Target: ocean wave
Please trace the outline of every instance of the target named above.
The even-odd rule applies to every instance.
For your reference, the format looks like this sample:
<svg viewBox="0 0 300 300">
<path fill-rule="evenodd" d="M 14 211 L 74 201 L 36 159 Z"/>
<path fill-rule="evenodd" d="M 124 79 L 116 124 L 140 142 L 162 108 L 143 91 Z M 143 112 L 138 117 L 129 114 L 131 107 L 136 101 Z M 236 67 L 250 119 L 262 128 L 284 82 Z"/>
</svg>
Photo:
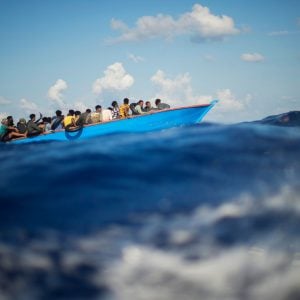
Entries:
<svg viewBox="0 0 300 300">
<path fill-rule="evenodd" d="M 280 115 L 275 115 L 269 116 L 259 121 L 257 121 L 257 123 L 273 125 L 280 126 L 295 127 L 299 127 L 300 125 L 300 111 L 290 111 L 290 112 L 279 114 Z"/>
<path fill-rule="evenodd" d="M 9 239 L 2 238 L 0 245 L 0 276 L 4 300 L 22 299 L 23 290 L 30 291 L 25 295 L 31 299 L 51 299 L 56 296 L 65 299 L 179 299 L 242 299 L 296 299 L 300 292 L 299 287 L 300 265 L 299 214 L 298 191 L 286 187 L 277 195 L 255 200 L 250 196 L 246 196 L 213 206 L 206 204 L 201 205 L 189 212 L 177 212 L 173 214 L 138 214 L 131 217 L 131 222 L 126 224 L 113 224 L 88 233 L 70 234 L 64 231 L 43 230 L 36 234 L 32 234 L 22 229 L 11 231 Z"/>
<path fill-rule="evenodd" d="M 205 124 L 145 134 L 121 134 L 102 137 L 84 142 L 30 144 L 26 145 L 0 145 L 1 166 L 0 229 L 0 294 L 4 300 L 21 299 L 102 299 L 106 300 L 135 299 L 293 299 L 299 298 L 300 256 L 300 209 L 299 205 L 300 139 L 299 128 L 255 123 L 227 125 Z"/>
</svg>

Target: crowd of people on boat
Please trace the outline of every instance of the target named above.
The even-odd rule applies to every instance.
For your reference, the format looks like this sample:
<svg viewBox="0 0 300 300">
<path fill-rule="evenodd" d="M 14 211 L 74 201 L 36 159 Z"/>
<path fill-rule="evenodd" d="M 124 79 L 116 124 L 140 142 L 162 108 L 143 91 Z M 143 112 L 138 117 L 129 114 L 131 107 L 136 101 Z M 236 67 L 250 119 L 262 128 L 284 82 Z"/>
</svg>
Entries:
<svg viewBox="0 0 300 300">
<path fill-rule="evenodd" d="M 105 109 L 100 105 L 95 105 L 95 112 L 88 108 L 85 112 L 76 111 L 72 109 L 69 110 L 66 116 L 63 115 L 61 110 L 57 110 L 54 117 L 43 117 L 41 113 L 38 118 L 33 112 L 29 117 L 29 120 L 22 118 L 15 124 L 12 116 L 2 119 L 0 127 L 0 141 L 5 142 L 18 138 L 31 137 L 42 134 L 62 130 L 72 131 L 87 125 L 119 119 L 129 118 L 133 116 L 145 114 L 160 110 L 169 109 L 170 105 L 164 103 L 159 99 L 155 99 L 155 107 L 153 107 L 150 101 L 146 101 L 140 100 L 136 103 L 130 103 L 129 98 L 124 98 L 122 105 L 119 106 L 118 101 L 113 101 L 110 107 Z"/>
</svg>

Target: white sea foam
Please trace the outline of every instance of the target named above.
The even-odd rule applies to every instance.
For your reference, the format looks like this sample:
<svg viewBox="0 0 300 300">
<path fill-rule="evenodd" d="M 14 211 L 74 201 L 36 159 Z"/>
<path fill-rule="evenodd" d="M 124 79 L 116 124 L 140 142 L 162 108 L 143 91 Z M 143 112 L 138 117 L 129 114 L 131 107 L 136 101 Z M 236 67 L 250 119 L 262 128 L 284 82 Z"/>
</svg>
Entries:
<svg viewBox="0 0 300 300">
<path fill-rule="evenodd" d="M 269 253 L 265 255 L 256 255 L 246 248 L 238 248 L 223 252 L 219 255 L 206 260 L 186 261 L 178 254 L 140 246 L 131 246 L 124 249 L 123 256 L 109 271 L 108 282 L 115 295 L 115 299 L 129 300 L 158 300 L 167 299 L 178 300 L 187 299 L 192 300 L 204 299 L 227 300 L 244 299 L 271 299 L 295 299 L 290 295 L 300 296 L 300 287 L 299 283 L 300 273 L 299 267 L 293 267 L 288 257 L 281 253 Z"/>
<path fill-rule="evenodd" d="M 114 265 L 109 267 L 107 281 L 117 300 L 137 299 L 142 300 L 179 299 L 202 299 L 227 300 L 244 299 L 289 300 L 300 299 L 300 273 L 299 252 L 293 253 L 293 248 L 299 251 L 299 240 L 287 238 L 291 244 L 276 248 L 272 247 L 284 241 L 287 228 L 277 225 L 282 229 L 271 228 L 264 233 L 254 231 L 252 245 L 247 246 L 240 243 L 228 248 L 216 243 L 215 236 L 205 233 L 225 218 L 241 219 L 252 216 L 251 222 L 255 222 L 255 217 L 263 215 L 270 216 L 276 216 L 281 213 L 298 218 L 300 213 L 298 191 L 285 186 L 278 194 L 257 199 L 244 194 L 240 198 L 213 206 L 203 205 L 190 215 L 181 215 L 171 218 L 158 217 L 149 219 L 141 232 L 147 232 L 147 244 L 151 246 L 151 241 L 163 231 L 167 248 L 163 249 L 141 244 L 125 247 L 121 258 Z M 190 253 L 196 258 L 192 260 L 188 259 Z"/>
<path fill-rule="evenodd" d="M 284 186 L 277 194 L 259 199 L 256 199 L 249 195 L 243 195 L 238 199 L 229 201 L 225 203 L 222 203 L 218 206 L 212 206 L 204 205 L 199 207 L 194 215 L 195 220 L 199 223 L 208 225 L 216 222 L 224 218 L 231 217 L 233 218 L 260 214 L 258 213 L 269 211 L 276 212 L 292 212 L 295 214 L 300 215 L 300 208 L 299 193 L 290 187 Z"/>
<path fill-rule="evenodd" d="M 80 279 L 84 288 L 96 291 L 93 299 L 126 300 L 195 300 L 203 299 L 224 300 L 254 299 L 273 300 L 292 300 L 300 298 L 300 241 L 295 232 L 300 214 L 298 191 L 287 187 L 275 195 L 256 199 L 247 195 L 242 195 L 237 199 L 213 205 L 201 205 L 192 212 L 169 215 L 157 214 L 148 216 L 143 215 L 133 221 L 140 226 L 120 226 L 116 225 L 85 235 L 70 237 L 66 240 L 62 240 L 53 233 L 47 233 L 42 238 L 30 239 L 21 247 L 0 242 L 0 286 L 1 300 L 24 299 L 39 299 L 41 294 L 46 290 L 46 294 L 58 288 L 73 284 L 72 276 Z M 245 220 L 256 223 L 256 217 L 260 217 L 264 220 L 272 219 L 271 226 L 264 231 L 250 226 L 246 240 L 236 231 L 221 220 L 233 219 L 237 226 Z M 224 244 L 217 239 L 220 228 L 233 239 L 234 244 Z M 100 293 L 103 286 L 113 293 L 105 297 Z M 41 286 L 37 284 L 40 273 L 45 280 Z M 12 280 L 8 275 L 12 273 L 16 274 Z M 276 219 L 281 212 L 283 217 Z"/>
<path fill-rule="evenodd" d="M 290 211 L 295 213 L 296 214 L 300 215 L 300 199 L 299 192 L 293 191 L 290 187 L 286 186 L 281 190 L 281 192 L 280 193 L 272 197 L 271 197 L 265 201 L 265 206 L 270 209 L 274 210 L 285 211 Z"/>
</svg>

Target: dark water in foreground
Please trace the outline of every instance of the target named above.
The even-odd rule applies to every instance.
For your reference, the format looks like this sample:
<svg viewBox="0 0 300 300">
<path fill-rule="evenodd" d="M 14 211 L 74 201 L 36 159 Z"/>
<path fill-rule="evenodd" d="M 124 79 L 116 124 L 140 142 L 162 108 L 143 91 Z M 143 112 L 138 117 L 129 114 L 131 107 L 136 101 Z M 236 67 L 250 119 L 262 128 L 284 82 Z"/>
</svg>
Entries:
<svg viewBox="0 0 300 300">
<path fill-rule="evenodd" d="M 300 117 L 298 112 L 291 112 L 286 119 L 276 115 L 259 122 L 230 125 L 203 124 L 186 128 L 179 128 L 148 134 L 127 134 L 107 136 L 83 142 L 35 144 L 31 145 L 0 145 L 1 170 L 0 181 L 0 299 L 40 299 L 171 300 L 196 299 L 232 300 L 239 299 L 300 299 Z"/>
</svg>

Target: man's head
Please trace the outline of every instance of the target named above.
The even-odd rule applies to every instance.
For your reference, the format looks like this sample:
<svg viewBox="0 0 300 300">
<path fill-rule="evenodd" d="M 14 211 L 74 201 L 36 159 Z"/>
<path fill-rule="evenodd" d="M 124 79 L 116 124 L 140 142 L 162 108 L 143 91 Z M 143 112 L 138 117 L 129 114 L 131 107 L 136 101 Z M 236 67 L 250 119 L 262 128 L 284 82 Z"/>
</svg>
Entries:
<svg viewBox="0 0 300 300">
<path fill-rule="evenodd" d="M 14 126 L 13 116 L 12 118 L 12 116 L 8 116 L 7 119 L 7 125 L 10 126 Z"/>
<path fill-rule="evenodd" d="M 56 116 L 59 117 L 62 115 L 62 111 L 58 110 L 56 112 Z"/>
<path fill-rule="evenodd" d="M 117 101 L 113 101 L 111 105 L 113 106 L 111 107 L 118 107 L 118 105 Z"/>
<path fill-rule="evenodd" d="M 161 103 L 161 99 L 156 99 L 155 102 L 156 107 L 157 106 Z"/>
</svg>

